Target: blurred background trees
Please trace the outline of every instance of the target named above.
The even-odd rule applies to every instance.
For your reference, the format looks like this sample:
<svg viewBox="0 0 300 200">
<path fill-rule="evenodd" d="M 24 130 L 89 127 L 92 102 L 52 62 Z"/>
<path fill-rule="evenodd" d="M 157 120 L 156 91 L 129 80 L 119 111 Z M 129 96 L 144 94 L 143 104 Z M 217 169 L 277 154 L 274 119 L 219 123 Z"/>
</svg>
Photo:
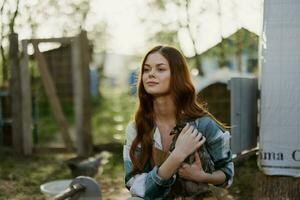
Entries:
<svg viewBox="0 0 300 200">
<path fill-rule="evenodd" d="M 0 68 L 0 89 L 2 107 L 5 111 L 0 119 L 0 123 L 5 133 L 9 133 L 8 125 L 2 122 L 8 119 L 9 101 L 10 59 L 9 61 L 10 35 L 14 33 L 18 34 L 19 40 L 19 52 L 15 57 L 22 58 L 24 51 L 21 44 L 23 40 L 42 39 L 73 38 L 83 30 L 87 32 L 89 42 L 90 60 L 89 66 L 91 80 L 90 85 L 92 109 L 92 132 L 95 145 L 104 145 L 117 149 L 111 156 L 110 160 L 103 164 L 103 171 L 99 171 L 98 181 L 103 181 L 106 185 L 106 196 L 115 192 L 110 190 L 116 186 L 120 192 L 123 187 L 122 146 L 125 136 L 124 131 L 128 122 L 132 119 L 136 104 L 136 79 L 142 59 L 146 51 L 156 45 L 171 45 L 181 50 L 187 59 L 195 85 L 209 90 L 209 94 L 221 94 L 216 97 L 212 95 L 216 104 L 229 97 L 218 91 L 228 92 L 226 83 L 222 82 L 222 89 L 214 82 L 206 81 L 219 71 L 222 77 L 230 77 L 221 70 L 238 73 L 257 73 L 259 20 L 261 16 L 262 0 L 235 1 L 209 0 L 148 0 L 144 1 L 136 0 L 125 1 L 121 0 L 67 0 L 63 1 L 55 0 L 0 0 L 0 45 L 1 49 Z M 12 191 L 0 187 L 0 193 L 6 195 L 10 199 L 15 199 L 20 190 L 25 192 L 29 196 L 39 194 L 38 187 L 42 182 L 57 178 L 69 178 L 61 164 L 57 164 L 62 157 L 52 160 L 43 155 L 37 160 L 32 161 L 33 157 L 25 161 L 19 158 L 18 162 L 8 155 L 1 166 L 4 170 L 0 170 L 1 180 L 3 176 L 5 184 L 18 183 L 17 189 Z M 62 146 L 58 128 L 49 105 L 49 100 L 45 92 L 34 55 L 33 46 L 28 44 L 28 64 L 30 72 L 32 109 L 32 135 L 34 139 L 34 147 L 53 147 Z M 71 45 L 52 42 L 42 42 L 38 46 L 48 62 L 48 67 L 56 85 L 58 97 L 70 128 L 70 133 L 74 133 L 75 125 L 74 114 L 72 100 L 65 100 L 60 93 L 66 88 L 72 95 L 72 89 L 70 85 L 58 86 L 58 82 L 71 81 Z M 36 163 L 47 166 L 48 170 L 31 170 Z M 212 90 L 206 83 L 216 86 L 219 90 Z M 210 99 L 207 103 L 220 110 Z M 11 163 L 18 163 L 13 169 Z M 129 193 L 123 190 L 123 195 Z M 25 177 L 29 178 L 20 183 Z M 0 139 L 0 151 L 2 144 Z"/>
<path fill-rule="evenodd" d="M 189 59 L 191 67 L 198 70 L 197 74 L 201 76 L 205 75 L 203 71 L 203 57 L 217 57 L 218 68 L 227 67 L 231 67 L 231 69 L 241 72 L 254 72 L 258 65 L 252 64 L 257 62 L 252 60 L 257 59 L 258 45 L 258 35 L 244 28 L 240 25 L 236 26 L 229 36 L 224 30 L 224 21 L 226 21 L 228 17 L 228 12 L 221 0 L 213 1 L 177 0 L 173 1 L 169 0 L 148 0 L 148 11 L 145 15 L 142 21 L 148 24 L 148 30 L 151 32 L 149 40 L 154 43 L 164 43 L 178 47 L 184 52 L 189 52 L 185 54 Z M 212 46 L 202 43 L 203 39 L 199 38 L 201 37 L 209 39 L 209 34 L 213 34 L 213 42 Z M 247 65 L 247 69 L 243 69 L 242 64 L 242 56 L 249 55 L 249 66 Z M 208 21 L 204 22 L 198 19 L 205 18 L 207 14 L 208 14 L 216 18 L 216 23 Z M 215 32 L 207 31 L 203 28 L 204 24 L 212 23 L 216 30 Z M 232 10 L 229 12 L 237 13 L 238 5 L 232 4 Z M 234 19 L 238 21 L 242 19 Z"/>
</svg>

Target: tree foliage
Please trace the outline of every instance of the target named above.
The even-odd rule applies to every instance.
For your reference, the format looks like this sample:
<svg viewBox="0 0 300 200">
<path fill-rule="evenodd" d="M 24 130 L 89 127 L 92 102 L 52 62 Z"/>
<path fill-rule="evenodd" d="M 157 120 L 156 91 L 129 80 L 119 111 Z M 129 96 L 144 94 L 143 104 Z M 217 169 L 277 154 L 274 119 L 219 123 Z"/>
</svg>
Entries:
<svg viewBox="0 0 300 200">
<path fill-rule="evenodd" d="M 152 19 L 148 19 L 148 23 L 150 21 L 158 27 L 160 27 L 156 24 L 161 24 L 161 28 L 154 32 L 150 40 L 159 43 L 167 44 L 172 45 L 178 47 L 182 49 L 182 47 L 178 38 L 178 31 L 181 29 L 186 29 L 190 40 L 192 43 L 192 48 L 194 52 L 194 62 L 193 62 L 195 66 L 198 70 L 200 75 L 203 75 L 201 63 L 201 55 L 197 53 L 196 42 L 196 37 L 194 33 L 194 29 L 197 29 L 198 24 L 196 23 L 190 15 L 190 10 L 193 5 L 192 0 L 149 0 L 148 5 L 151 13 L 157 13 L 157 16 L 150 15 Z M 199 13 L 203 12 L 204 8 L 200 7 L 198 11 Z"/>
<path fill-rule="evenodd" d="M 0 20 L 1 24 L 0 29 L 1 64 L 2 70 L 0 74 L 5 81 L 9 79 L 7 73 L 8 69 L 8 50 L 9 44 L 8 37 L 11 32 L 22 33 L 18 39 L 63 37 L 71 37 L 79 33 L 83 29 L 88 29 L 88 35 L 94 44 L 97 51 L 102 51 L 105 49 L 106 45 L 105 41 L 107 36 L 106 31 L 107 26 L 105 21 L 101 19 L 100 21 L 87 28 L 87 23 L 88 17 L 92 17 L 93 13 L 90 12 L 90 0 L 78 0 L 74 1 L 70 0 L 65 1 L 49 0 L 37 1 L 39 0 L 32 0 L 28 1 L 24 0 L 0 0 Z"/>
<path fill-rule="evenodd" d="M 20 0 L 13 1 L 9 1 L 3 0 L 1 3 L 0 13 L 1 15 L 0 20 L 1 26 L 0 43 L 1 59 L 1 63 L 2 71 L 1 69 L 2 75 L 2 83 L 1 81 L 2 86 L 6 86 L 8 83 L 8 60 L 7 56 L 8 54 L 7 50 L 4 45 L 7 40 L 9 34 L 11 34 L 15 32 L 15 25 L 16 17 L 18 16 L 19 12 L 19 8 Z M 7 27 L 4 26 L 7 25 Z"/>
<path fill-rule="evenodd" d="M 229 55 L 234 55 L 238 61 L 238 70 L 241 71 L 241 58 L 243 53 L 253 54 L 257 53 L 258 41 L 258 36 L 255 35 L 244 29 L 241 29 L 229 37 L 224 38 L 222 34 L 222 12 L 221 3 L 219 0 L 215 1 L 193 0 L 148 0 L 149 14 L 145 17 L 144 21 L 148 23 L 150 28 L 151 26 L 152 34 L 151 41 L 154 41 L 158 43 L 169 44 L 177 46 L 183 50 L 182 42 L 179 37 L 179 32 L 184 29 L 185 35 L 189 41 L 190 49 L 193 50 L 192 65 L 198 69 L 199 75 L 203 75 L 202 68 L 202 60 L 204 56 L 215 56 L 218 58 L 219 66 L 221 67 L 225 66 Z M 203 29 L 199 28 L 204 24 L 201 23 L 210 23 L 198 20 L 203 17 L 205 13 L 213 14 L 220 21 L 219 28 L 219 37 L 222 39 L 220 43 L 203 53 L 198 51 L 197 45 L 199 45 L 198 40 L 198 36 Z M 187 46 L 187 43 L 183 44 Z"/>
</svg>

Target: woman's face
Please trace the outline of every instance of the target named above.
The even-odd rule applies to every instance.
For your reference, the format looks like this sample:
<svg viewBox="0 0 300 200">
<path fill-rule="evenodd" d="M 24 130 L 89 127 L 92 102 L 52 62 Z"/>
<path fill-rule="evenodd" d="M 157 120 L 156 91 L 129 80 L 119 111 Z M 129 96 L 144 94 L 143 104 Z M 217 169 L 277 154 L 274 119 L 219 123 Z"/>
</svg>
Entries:
<svg viewBox="0 0 300 200">
<path fill-rule="evenodd" d="M 143 72 L 142 79 L 143 85 L 147 93 L 148 93 L 154 96 L 159 96 L 169 94 L 170 88 L 170 82 L 171 74 L 170 67 L 168 62 L 161 54 L 156 52 L 149 55 L 148 56 L 143 67 Z"/>
</svg>

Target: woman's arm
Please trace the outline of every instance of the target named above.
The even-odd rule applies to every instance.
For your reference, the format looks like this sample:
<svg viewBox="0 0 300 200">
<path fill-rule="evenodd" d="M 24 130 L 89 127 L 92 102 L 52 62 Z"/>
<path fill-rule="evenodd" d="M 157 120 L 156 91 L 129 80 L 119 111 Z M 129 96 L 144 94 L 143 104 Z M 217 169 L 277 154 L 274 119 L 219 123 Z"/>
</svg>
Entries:
<svg viewBox="0 0 300 200">
<path fill-rule="evenodd" d="M 163 163 L 160 167 L 158 171 L 158 175 L 162 178 L 167 179 L 174 175 L 186 157 L 192 153 L 197 149 L 205 142 L 205 138 L 200 134 L 198 134 L 198 131 L 191 125 L 187 124 L 182 130 L 178 137 L 177 141 L 176 142 L 175 148 L 170 155 Z M 201 136 L 203 138 L 200 140 Z"/>
<path fill-rule="evenodd" d="M 198 121 L 198 131 L 201 131 L 206 137 L 206 146 L 213 161 L 214 162 L 216 171 L 211 174 L 204 172 L 202 168 L 201 161 L 193 163 L 192 165 L 187 164 L 183 164 L 179 171 L 179 175 L 189 180 L 193 180 L 199 182 L 204 182 L 213 184 L 219 186 L 228 187 L 232 184 L 234 172 L 234 166 L 232 161 L 230 145 L 229 146 L 230 134 L 222 130 L 212 119 L 208 117 L 198 119 L 209 123 L 202 123 Z M 199 158 L 199 156 L 195 156 L 195 158 Z M 203 128 L 202 125 L 206 125 Z"/>
<path fill-rule="evenodd" d="M 175 181 L 175 176 L 168 179 L 164 179 L 158 176 L 158 165 L 151 169 L 148 165 L 144 170 L 144 172 L 136 175 L 132 176 L 131 172 L 133 168 L 133 165 L 129 154 L 132 142 L 136 136 L 136 131 L 135 126 L 132 122 L 127 126 L 126 133 L 126 140 L 123 149 L 123 154 L 125 174 L 125 184 L 127 188 L 133 196 L 137 196 L 141 197 L 145 199 L 163 199 L 169 192 L 171 187 Z M 136 150 L 138 156 L 141 150 L 139 145 Z"/>
<path fill-rule="evenodd" d="M 234 171 L 234 165 L 232 159 L 232 152 L 230 146 L 230 139 L 231 137 L 229 132 L 222 129 L 219 126 L 215 121 L 211 120 L 206 129 L 207 134 L 207 144 L 206 146 L 209 153 L 215 165 L 215 169 L 223 172 L 224 173 L 226 178 L 224 182 L 220 184 L 217 184 L 217 186 L 228 187 L 230 187 L 233 181 Z"/>
<path fill-rule="evenodd" d="M 179 175 L 184 178 L 188 180 L 192 180 L 196 182 L 202 182 L 209 183 L 215 185 L 219 185 L 224 183 L 226 178 L 226 177 L 223 171 L 219 170 L 214 171 L 212 174 L 208 173 L 207 173 L 203 170 L 200 158 L 198 153 L 196 150 L 195 155 L 195 161 L 192 165 L 184 163 L 178 171 Z"/>
</svg>

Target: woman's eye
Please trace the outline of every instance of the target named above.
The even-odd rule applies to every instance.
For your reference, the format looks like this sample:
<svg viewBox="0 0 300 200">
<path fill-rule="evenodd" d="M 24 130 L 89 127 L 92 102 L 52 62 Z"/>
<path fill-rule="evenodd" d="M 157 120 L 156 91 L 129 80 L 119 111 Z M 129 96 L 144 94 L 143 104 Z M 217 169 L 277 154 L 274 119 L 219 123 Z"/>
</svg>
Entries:
<svg viewBox="0 0 300 200">
<path fill-rule="evenodd" d="M 158 68 L 159 71 L 164 71 L 166 69 L 162 68 Z"/>
<path fill-rule="evenodd" d="M 148 68 L 144 68 L 144 72 L 149 72 L 151 70 Z"/>
</svg>

